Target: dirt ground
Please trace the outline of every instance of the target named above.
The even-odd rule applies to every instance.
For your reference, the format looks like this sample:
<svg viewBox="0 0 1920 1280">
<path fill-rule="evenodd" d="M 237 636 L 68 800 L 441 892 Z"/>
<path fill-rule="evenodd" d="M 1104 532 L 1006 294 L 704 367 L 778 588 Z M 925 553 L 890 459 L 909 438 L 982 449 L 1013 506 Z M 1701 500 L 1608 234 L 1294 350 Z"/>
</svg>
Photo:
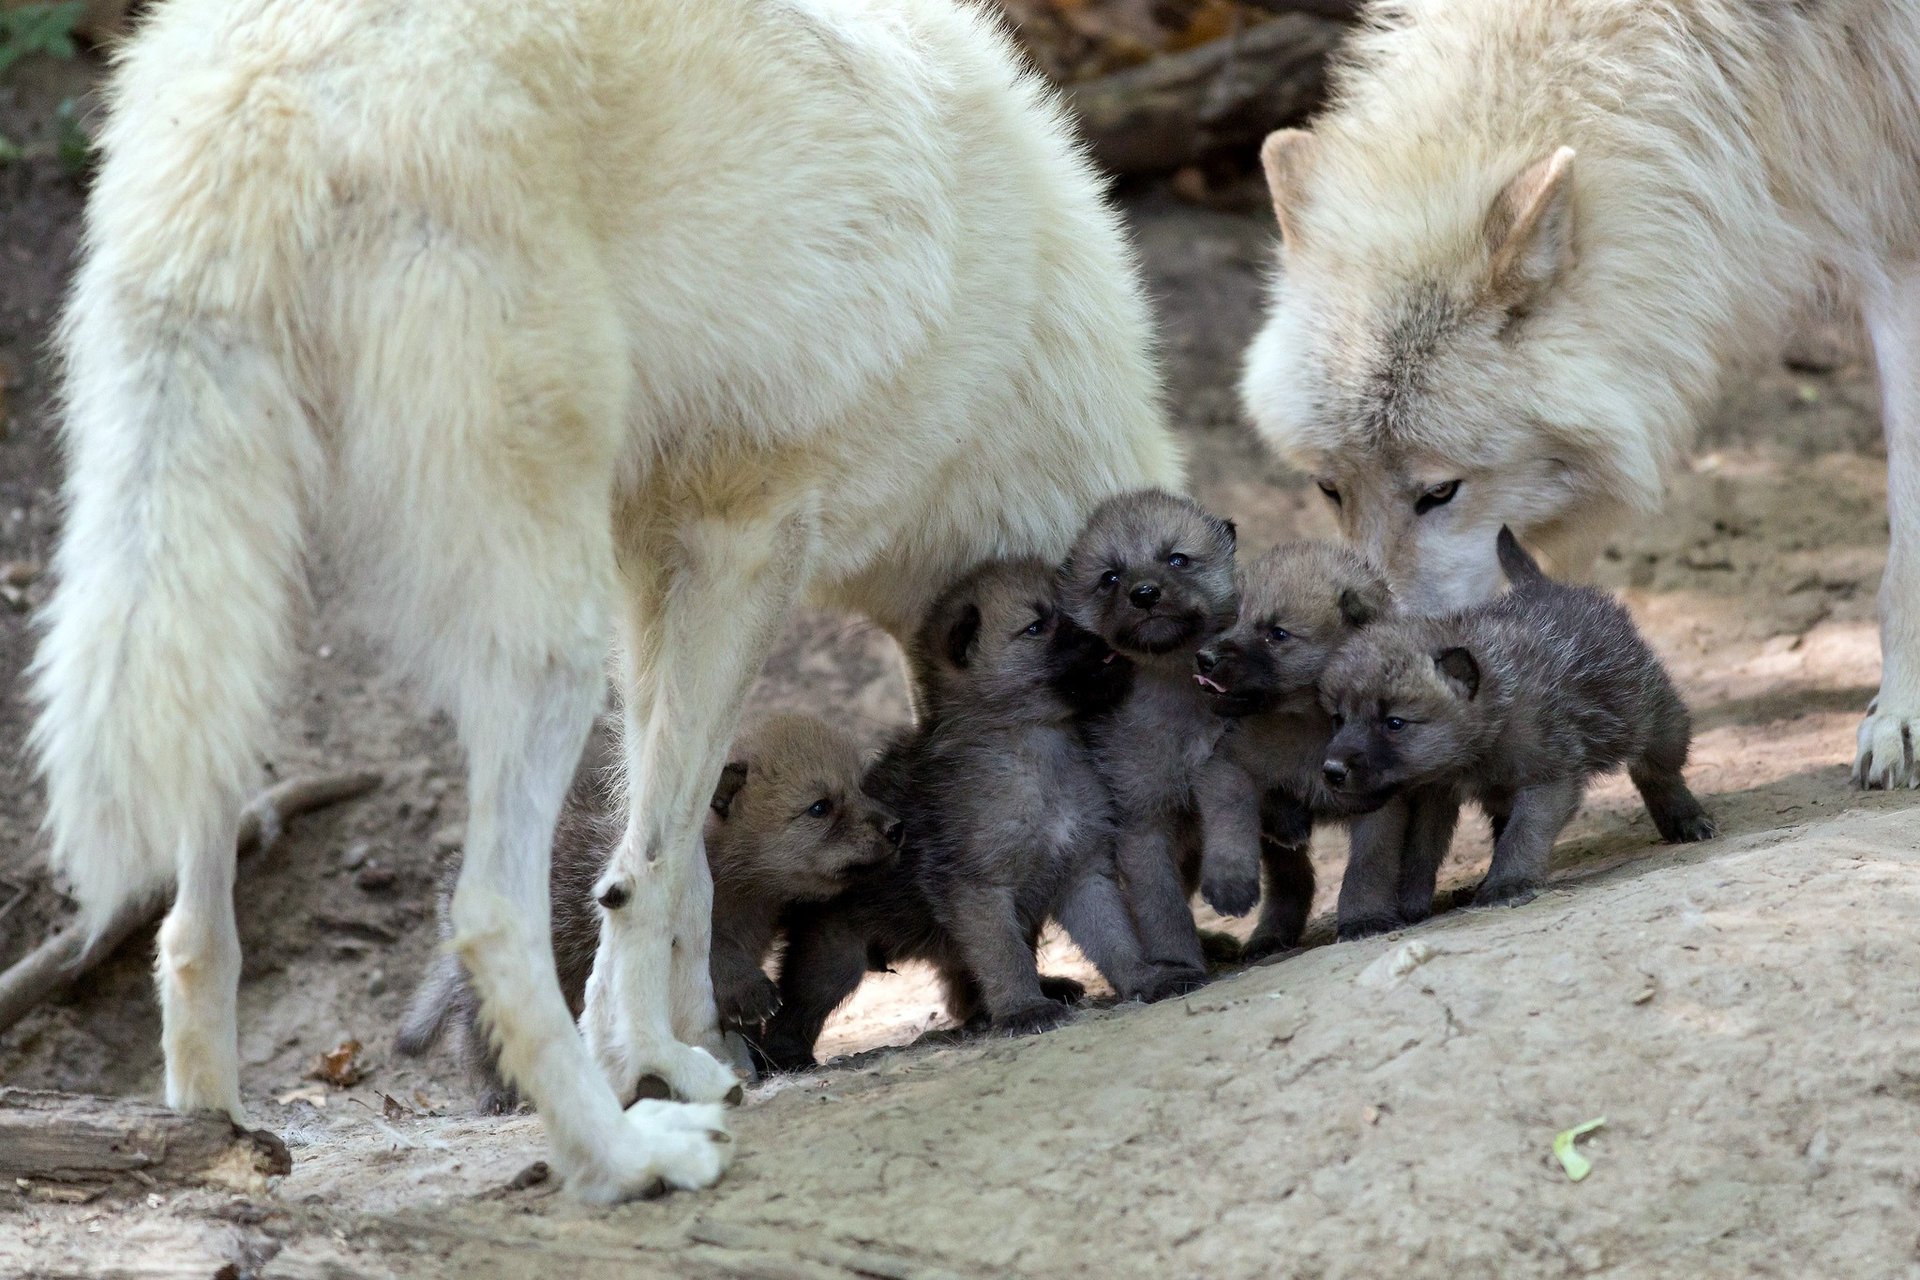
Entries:
<svg viewBox="0 0 1920 1280">
<path fill-rule="evenodd" d="M 395 1057 L 391 1035 L 411 983 L 430 954 L 436 869 L 461 843 L 463 780 L 446 725 L 421 716 L 329 606 L 326 570 L 271 775 L 368 764 L 387 774 L 374 796 L 307 819 L 242 871 L 242 1054 L 247 1105 L 293 1149 L 293 1174 L 252 1195 L 193 1189 L 58 1203 L 39 1185 L 0 1189 L 0 1275 L 504 1278 L 531 1274 L 768 1277 L 1097 1276 L 1920 1276 L 1920 833 L 1911 796 L 1858 794 L 1846 782 L 1856 720 L 1878 679 L 1873 593 L 1885 557 L 1884 471 L 1870 373 L 1842 340 L 1839 367 L 1818 374 L 1776 365 L 1741 378 L 1662 517 L 1624 530 L 1601 565 L 1672 665 L 1698 717 L 1693 779 L 1727 834 L 1682 852 L 1660 846 L 1623 780 L 1602 786 L 1556 850 L 1556 887 L 1522 909 L 1450 912 L 1400 935 L 1307 949 L 1154 1008 L 1093 1009 L 1044 1038 L 903 1046 L 939 1023 L 929 981 L 911 972 L 871 982 L 829 1030 L 830 1069 L 758 1085 L 735 1118 L 739 1157 L 719 1189 L 604 1211 L 507 1183 L 544 1149 L 535 1119 L 479 1119 L 451 1062 Z M 59 902 L 34 868 L 40 800 L 18 751 L 27 717 L 18 686 L 55 523 L 58 472 L 42 349 L 75 238 L 79 193 L 44 153 L 0 173 L 0 567 L 0 664 L 0 964 L 20 955 L 58 918 Z M 1169 388 L 1199 498 L 1239 519 L 1245 548 L 1331 526 L 1305 481 L 1264 456 L 1240 423 L 1232 388 L 1271 234 L 1263 212 L 1204 210 L 1150 189 L 1125 196 L 1160 306 Z M 0 1083 L 153 1098 L 161 1076 L 146 936 L 74 992 L 0 1037 Z M 797 624 L 755 696 L 758 707 L 802 706 L 876 733 L 905 714 L 890 646 L 856 621 L 810 616 Z M 0 133 L 33 140 L 86 69 L 21 67 L 0 91 Z M 351 1036 L 364 1042 L 365 1081 L 337 1090 L 305 1078 L 317 1054 Z M 1554 1132 L 1602 1116 L 1585 1182 L 1569 1181 L 1548 1153 Z M 1336 837 L 1315 851 L 1323 883 L 1313 941 L 1324 944 L 1341 855 Z M 1455 852 L 1449 882 L 1472 883 L 1487 850 L 1477 833 Z"/>
</svg>

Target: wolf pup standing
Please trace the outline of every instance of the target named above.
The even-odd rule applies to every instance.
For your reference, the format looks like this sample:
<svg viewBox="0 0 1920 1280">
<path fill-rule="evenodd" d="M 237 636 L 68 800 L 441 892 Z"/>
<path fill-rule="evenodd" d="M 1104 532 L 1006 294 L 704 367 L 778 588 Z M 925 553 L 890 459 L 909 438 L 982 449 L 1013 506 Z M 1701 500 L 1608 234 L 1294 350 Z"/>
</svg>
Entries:
<svg viewBox="0 0 1920 1280">
<path fill-rule="evenodd" d="M 1225 727 L 1193 680 L 1195 652 L 1235 621 L 1234 524 L 1209 514 L 1189 499 L 1153 489 L 1119 496 L 1099 506 L 1074 544 L 1062 571 L 1062 602 L 1078 623 L 1133 660 L 1138 669 L 1131 692 L 1115 713 L 1093 724 L 1090 734 L 1101 770 L 1114 794 L 1120 826 L 1118 864 L 1147 958 L 1159 972 L 1161 994 L 1192 988 L 1205 980 L 1205 957 L 1188 901 L 1197 880 L 1202 827 L 1196 784 Z"/>
<path fill-rule="evenodd" d="M 778 936 L 780 914 L 795 903 L 824 901 L 845 889 L 854 878 L 892 862 L 901 834 L 901 822 L 864 792 L 865 755 L 854 739 L 809 715 L 774 715 L 750 726 L 735 740 L 709 806 L 703 843 L 714 886 L 711 967 L 721 1027 L 758 1039 L 778 1003 L 777 989 L 763 969 Z M 552 858 L 553 953 L 562 992 L 572 1010 L 580 1009 L 600 936 L 601 910 L 594 893 L 625 825 L 602 780 L 588 776 L 578 780 L 558 823 Z M 517 1092 L 501 1075 L 480 1016 L 479 1002 L 457 954 L 443 953 L 412 1000 L 396 1045 L 405 1054 L 422 1054 L 451 1026 L 458 1054 L 479 1088 L 479 1110 L 497 1114 L 517 1106 Z M 450 892 L 440 902 L 441 936 L 452 937 Z"/>
<path fill-rule="evenodd" d="M 1216 713 L 1230 720 L 1201 781 L 1206 820 L 1201 893 L 1217 909 L 1237 916 L 1260 900 L 1261 914 L 1242 956 L 1254 959 L 1296 946 L 1311 908 L 1315 878 L 1307 847 L 1315 821 L 1348 816 L 1347 806 L 1325 785 L 1323 769 L 1334 728 L 1319 698 L 1319 680 L 1336 651 L 1362 627 L 1383 616 L 1392 602 L 1383 577 L 1350 549 L 1333 543 L 1303 542 L 1280 545 L 1239 567 L 1239 619 L 1196 655 L 1196 680 Z"/>
<path fill-rule="evenodd" d="M 1145 994 L 1153 976 L 1143 961 L 1113 865 L 1114 810 L 1083 736 L 1087 719 L 1104 715 L 1124 697 L 1131 677 L 1130 664 L 1056 608 L 1054 571 L 1045 561 L 993 561 L 963 579 L 934 607 L 914 646 L 937 694 L 921 724 L 881 758 L 867 783 L 906 823 L 900 860 L 891 871 L 863 879 L 829 904 L 790 911 L 778 1009 L 763 1047 L 769 1063 L 784 1070 L 813 1064 L 815 1043 L 828 1016 L 858 987 L 866 971 L 910 959 L 930 960 L 940 972 L 951 1017 L 1011 1034 L 1042 1030 L 1065 1018 L 1079 984 L 1041 978 L 1035 960 L 1036 937 L 1053 916 L 1122 998 Z"/>
<path fill-rule="evenodd" d="M 1687 843 L 1712 837 L 1714 824 L 1681 777 L 1690 747 L 1690 716 L 1663 668 L 1622 606 L 1599 590 L 1553 583 L 1504 528 L 1499 535 L 1498 558 L 1514 588 L 1492 602 L 1443 618 L 1390 619 L 1362 631 L 1329 663 L 1322 689 L 1337 726 L 1323 766 L 1328 789 L 1360 811 L 1405 794 L 1413 815 L 1406 841 L 1355 839 L 1352 856 L 1374 861 L 1348 868 L 1339 910 L 1343 937 L 1390 928 L 1422 918 L 1430 911 L 1439 864 L 1447 852 L 1461 800 L 1475 799 L 1491 818 L 1496 842 L 1490 868 L 1474 899 L 1477 906 L 1526 901 L 1543 883 L 1552 844 L 1577 810 L 1590 779 L 1625 764 L 1663 840 Z"/>
<path fill-rule="evenodd" d="M 1563 571 L 1581 572 L 1626 511 L 1653 511 L 1700 418 L 1744 359 L 1777 355 L 1784 323 L 1826 268 L 1861 296 L 1877 359 L 1888 448 L 1891 540 L 1880 594 L 1883 678 L 1857 738 L 1856 780 L 1869 787 L 1920 786 L 1920 755 L 1905 746 L 1920 730 L 1920 336 L 1920 8 L 1910 0 L 1450 0 L 1449 4 L 1380 0 L 1346 50 L 1330 106 L 1311 130 L 1275 133 L 1262 150 L 1283 241 L 1268 321 L 1247 354 L 1242 394 L 1259 432 L 1319 480 L 1348 536 L 1385 572 L 1406 606 L 1431 613 L 1485 599 L 1499 587 L 1492 541 L 1502 524 L 1548 551 Z"/>
<path fill-rule="evenodd" d="M 34 675 L 52 851 L 96 928 L 138 894 L 177 884 L 157 960 L 169 1105 L 240 1116 L 233 834 L 298 632 L 302 564 L 317 534 L 331 533 L 360 616 L 458 727 L 470 769 L 467 854 L 452 907 L 455 941 L 499 1041 L 501 1072 L 536 1103 L 567 1184 L 593 1201 L 713 1182 L 733 1150 L 721 1110 L 630 1099 L 650 1075 L 696 1103 L 729 1096 L 708 967 L 711 887 L 697 839 L 747 691 L 794 604 L 808 598 L 861 612 L 902 638 L 953 574 L 991 554 L 1062 555 L 1089 510 L 1113 492 L 1180 479 L 1149 362 L 1147 313 L 1119 226 L 1058 108 L 984 9 L 951 1 L 458 0 L 380 7 L 358 0 L 176 0 L 155 8 L 116 59 L 80 265 L 65 319 L 66 522 Z M 626 827 L 601 883 L 602 936 L 578 1031 L 552 971 L 546 865 L 555 823 L 605 681 L 612 647 L 624 724 Z"/>
</svg>

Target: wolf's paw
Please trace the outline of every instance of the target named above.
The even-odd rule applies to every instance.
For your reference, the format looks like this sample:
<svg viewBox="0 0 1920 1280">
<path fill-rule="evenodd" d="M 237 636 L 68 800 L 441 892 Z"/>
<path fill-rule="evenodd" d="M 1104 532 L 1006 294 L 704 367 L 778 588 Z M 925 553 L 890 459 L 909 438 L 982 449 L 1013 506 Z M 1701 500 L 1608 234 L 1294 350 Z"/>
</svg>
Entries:
<svg viewBox="0 0 1920 1280">
<path fill-rule="evenodd" d="M 1510 880 L 1496 883 L 1488 879 L 1480 885 L 1474 896 L 1473 905 L 1477 907 L 1518 906 L 1531 901 L 1538 896 L 1541 887 L 1538 882 L 1531 880 Z"/>
<path fill-rule="evenodd" d="M 720 1026 L 730 1029 L 757 1029 L 777 1012 L 781 1002 L 778 986 L 762 973 L 755 973 L 749 981 L 715 989 Z"/>
<path fill-rule="evenodd" d="M 1857 756 L 1852 778 L 1856 785 L 1868 789 L 1920 788 L 1920 763 L 1916 762 L 1914 746 L 1915 727 L 1920 724 L 1920 708 L 1894 708 L 1883 711 L 1880 696 L 1869 704 L 1868 713 L 1857 732 Z"/>
<path fill-rule="evenodd" d="M 1068 1006 L 1076 1006 L 1084 1000 L 1086 993 L 1084 985 L 1076 980 L 1066 977 L 1042 975 L 1040 979 L 1040 986 L 1043 994 L 1051 1001 Z"/>
<path fill-rule="evenodd" d="M 1048 999 L 1037 1004 L 1014 1010 L 992 1020 L 991 1029 L 996 1035 L 1021 1036 L 1050 1030 L 1069 1019 L 1072 1015 L 1068 1005 Z"/>
<path fill-rule="evenodd" d="M 671 1041 L 642 1050 L 615 1042 L 601 1041 L 590 1035 L 589 1046 L 617 1095 L 626 1103 L 674 1098 L 683 1103 L 718 1103 L 737 1104 L 744 1098 L 744 1087 L 737 1074 L 704 1049 Z"/>
<path fill-rule="evenodd" d="M 1207 984 L 1207 974 L 1202 970 L 1196 970 L 1184 965 L 1167 963 L 1156 965 L 1151 978 L 1140 993 L 1141 999 L 1148 1003 L 1187 995 Z"/>
<path fill-rule="evenodd" d="M 1256 869 L 1246 873 L 1203 872 L 1201 892 L 1206 903 L 1221 915 L 1232 917 L 1244 916 L 1258 904 L 1261 890 L 1259 874 Z"/>
<path fill-rule="evenodd" d="M 1711 816 L 1701 808 L 1690 812 L 1677 814 L 1655 815 L 1655 824 L 1664 841 L 1668 843 L 1693 843 L 1715 838 L 1718 834 L 1717 825 Z"/>
<path fill-rule="evenodd" d="M 603 1204 L 658 1196 L 670 1189 L 698 1189 L 714 1184 L 731 1162 L 732 1142 L 723 1107 L 711 1104 L 682 1104 L 643 1099 L 625 1110 L 617 1131 L 568 1173 L 567 1186 L 584 1201 Z"/>
<path fill-rule="evenodd" d="M 1343 942 L 1353 941 L 1390 932 L 1406 927 L 1406 922 L 1397 916 L 1387 915 L 1377 915 L 1339 921 L 1336 932 L 1337 940 Z"/>
<path fill-rule="evenodd" d="M 1295 949 L 1299 941 L 1298 933 L 1290 938 L 1279 932 L 1268 932 L 1257 929 L 1242 947 L 1241 960 L 1250 964 L 1270 957 L 1282 955 Z"/>
</svg>

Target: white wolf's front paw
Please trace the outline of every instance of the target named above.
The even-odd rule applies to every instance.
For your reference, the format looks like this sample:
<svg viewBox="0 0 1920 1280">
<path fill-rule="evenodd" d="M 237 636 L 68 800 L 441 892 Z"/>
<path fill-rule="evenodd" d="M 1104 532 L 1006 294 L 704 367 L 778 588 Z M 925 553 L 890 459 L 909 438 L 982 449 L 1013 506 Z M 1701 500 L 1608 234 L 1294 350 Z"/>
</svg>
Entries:
<svg viewBox="0 0 1920 1280">
<path fill-rule="evenodd" d="M 642 1048 L 590 1021 L 584 1027 L 589 1048 L 615 1092 L 624 1102 L 659 1097 L 663 1093 L 684 1103 L 740 1103 L 745 1089 L 739 1076 L 704 1049 L 670 1040 Z"/>
<path fill-rule="evenodd" d="M 624 1111 L 619 1131 L 568 1175 L 567 1186 L 575 1195 L 591 1203 L 609 1203 L 638 1198 L 652 1198 L 671 1188 L 691 1190 L 711 1186 L 729 1166 L 733 1147 L 723 1107 L 711 1104 L 684 1104 L 642 1099 Z"/>
<path fill-rule="evenodd" d="M 1903 701 L 1883 710 L 1883 697 L 1877 697 L 1869 704 L 1868 713 L 1857 733 L 1857 756 L 1853 779 L 1856 785 L 1869 789 L 1920 788 L 1920 769 L 1917 765 L 1914 748 L 1914 730 L 1920 723 L 1920 707 Z"/>
</svg>

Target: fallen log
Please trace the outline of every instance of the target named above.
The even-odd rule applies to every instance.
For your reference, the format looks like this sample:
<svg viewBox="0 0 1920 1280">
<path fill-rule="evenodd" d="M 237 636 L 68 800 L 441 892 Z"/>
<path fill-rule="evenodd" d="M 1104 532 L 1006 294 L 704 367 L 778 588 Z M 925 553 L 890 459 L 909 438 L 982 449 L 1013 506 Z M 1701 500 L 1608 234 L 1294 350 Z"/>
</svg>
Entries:
<svg viewBox="0 0 1920 1280">
<path fill-rule="evenodd" d="M 134 933 L 160 916 L 164 902 L 152 899 L 128 906 L 90 942 L 80 929 L 71 927 L 58 931 L 0 975 L 0 1032 L 8 1028 L 48 997 L 99 965 Z M 245 807 L 237 830 L 237 856 L 245 857 L 277 840 L 288 819 L 366 794 L 382 781 L 378 772 L 363 771 L 290 779 L 266 790 Z"/>
<path fill-rule="evenodd" d="M 124 1181 L 148 1188 L 158 1185 L 210 1183 L 238 1190 L 258 1189 L 266 1177 L 291 1172 L 291 1161 L 284 1143 L 270 1132 L 244 1129 L 223 1116 L 204 1114 L 185 1115 L 151 1104 L 42 1091 L 0 1087 L 0 1180 L 16 1185 L 19 1179 L 93 1188 Z"/>
<path fill-rule="evenodd" d="M 1164 171 L 1191 164 L 1224 147 L 1255 146 L 1270 130 L 1303 118 L 1325 99 L 1327 59 L 1351 28 L 1348 22 L 1291 11 L 1232 36 L 1102 77 L 1065 86 L 1064 91 L 1094 158 L 1109 171 L 1125 174 Z"/>
</svg>

